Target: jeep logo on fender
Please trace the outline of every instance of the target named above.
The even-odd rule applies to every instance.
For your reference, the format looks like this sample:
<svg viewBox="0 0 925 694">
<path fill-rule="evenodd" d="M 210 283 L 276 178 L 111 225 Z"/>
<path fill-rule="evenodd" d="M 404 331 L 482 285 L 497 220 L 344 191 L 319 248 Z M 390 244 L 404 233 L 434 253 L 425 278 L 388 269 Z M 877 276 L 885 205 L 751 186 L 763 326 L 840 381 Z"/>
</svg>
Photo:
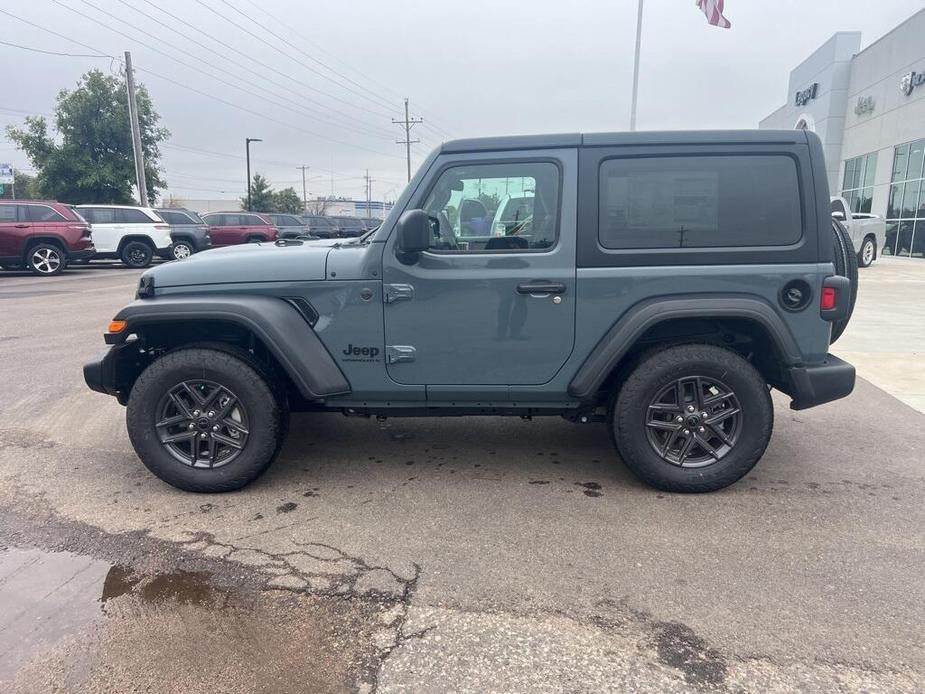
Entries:
<svg viewBox="0 0 925 694">
<path fill-rule="evenodd" d="M 369 346 L 356 346 L 351 343 L 341 352 L 348 357 L 342 361 L 376 361 L 380 351 L 379 347 Z"/>
</svg>

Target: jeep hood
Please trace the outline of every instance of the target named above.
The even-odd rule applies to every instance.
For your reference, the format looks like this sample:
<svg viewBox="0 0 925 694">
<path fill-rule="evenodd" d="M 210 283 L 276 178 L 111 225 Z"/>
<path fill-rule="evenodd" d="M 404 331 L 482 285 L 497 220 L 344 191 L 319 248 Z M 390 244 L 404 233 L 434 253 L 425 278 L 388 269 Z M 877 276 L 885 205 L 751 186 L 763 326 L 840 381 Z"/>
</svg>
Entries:
<svg viewBox="0 0 925 694">
<path fill-rule="evenodd" d="M 273 243 L 251 243 L 203 251 L 180 261 L 172 261 L 150 269 L 143 276 L 153 276 L 155 287 L 246 282 L 303 281 L 325 279 L 326 259 L 331 248 L 327 246 L 293 245 L 277 245 Z"/>
</svg>

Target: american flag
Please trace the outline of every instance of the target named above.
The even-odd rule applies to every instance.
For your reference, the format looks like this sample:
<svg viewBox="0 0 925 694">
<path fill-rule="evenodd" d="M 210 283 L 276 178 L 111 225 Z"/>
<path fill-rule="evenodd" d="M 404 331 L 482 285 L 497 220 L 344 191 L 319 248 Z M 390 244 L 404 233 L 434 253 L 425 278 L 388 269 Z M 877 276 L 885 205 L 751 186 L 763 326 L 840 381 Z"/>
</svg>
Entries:
<svg viewBox="0 0 925 694">
<path fill-rule="evenodd" d="M 697 6 L 702 10 L 706 17 L 709 24 L 723 28 L 730 28 L 731 24 L 722 14 L 724 7 L 724 0 L 697 0 Z"/>
</svg>

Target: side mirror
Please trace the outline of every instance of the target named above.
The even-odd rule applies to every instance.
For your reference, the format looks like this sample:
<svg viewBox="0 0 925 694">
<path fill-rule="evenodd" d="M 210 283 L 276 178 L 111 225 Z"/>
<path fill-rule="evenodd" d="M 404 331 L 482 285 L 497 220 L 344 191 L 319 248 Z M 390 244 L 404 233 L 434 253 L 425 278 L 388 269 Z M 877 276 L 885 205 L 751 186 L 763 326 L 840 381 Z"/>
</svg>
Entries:
<svg viewBox="0 0 925 694">
<path fill-rule="evenodd" d="M 845 219 L 845 214 L 839 211 L 833 211 L 831 214 L 832 217 L 840 221 L 844 221 Z"/>
<path fill-rule="evenodd" d="M 397 242 L 398 250 L 404 254 L 415 254 L 425 251 L 431 246 L 433 235 L 429 217 L 423 210 L 415 209 L 403 213 L 398 222 L 397 229 Z"/>
</svg>

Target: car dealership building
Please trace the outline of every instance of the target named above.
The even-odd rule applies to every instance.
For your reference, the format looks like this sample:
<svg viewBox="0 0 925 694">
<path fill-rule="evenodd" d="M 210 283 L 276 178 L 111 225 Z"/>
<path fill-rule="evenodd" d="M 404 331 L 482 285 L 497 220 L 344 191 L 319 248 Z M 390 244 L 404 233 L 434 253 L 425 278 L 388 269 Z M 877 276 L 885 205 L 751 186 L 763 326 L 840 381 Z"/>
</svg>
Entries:
<svg viewBox="0 0 925 694">
<path fill-rule="evenodd" d="M 922 10 L 861 51 L 861 32 L 840 32 L 835 34 L 790 73 L 787 103 L 761 121 L 761 128 L 804 128 L 816 132 L 824 144 L 830 190 L 845 197 L 855 212 L 871 212 L 887 219 L 887 247 L 881 250 L 884 254 L 925 257 L 925 185 L 923 181 L 925 156 L 925 10 Z"/>
</svg>

